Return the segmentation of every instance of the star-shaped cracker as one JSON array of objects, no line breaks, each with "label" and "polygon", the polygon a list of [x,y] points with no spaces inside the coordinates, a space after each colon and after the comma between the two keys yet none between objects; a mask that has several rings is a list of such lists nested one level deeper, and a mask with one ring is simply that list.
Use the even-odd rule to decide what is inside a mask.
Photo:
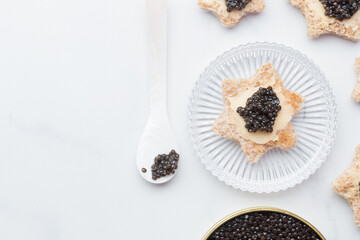
[{"label": "star-shaped cracker", "polygon": [[325,15],[325,9],[322,3],[318,0],[289,0],[293,5],[301,10],[307,21],[308,31],[308,35],[313,38],[315,38],[323,34],[334,34],[357,42],[360,38],[360,11],[358,11],[349,19],[344,20],[340,21],[334,18],[331,18]]},{"label": "star-shaped cracker", "polygon": [[335,192],[345,198],[350,204],[353,210],[354,214],[355,224],[360,228],[360,144],[356,149],[356,155],[352,162],[351,167],[344,171],[341,175],[333,184],[333,188]]},{"label": "star-shaped cracker", "polygon": [[[221,115],[215,122],[213,126],[213,131],[214,133],[235,141],[240,144],[248,161],[252,163],[257,161],[270,149],[276,147],[287,150],[296,146],[297,140],[297,135],[290,121],[295,114],[299,113],[305,100],[302,96],[291,91],[285,88],[279,75],[272,64],[268,63],[257,70],[254,76],[247,79],[225,79],[222,84],[223,89],[224,109]],[[267,87],[271,86],[274,90],[279,98],[282,109],[275,121],[275,125],[282,111],[289,114],[286,115],[289,120],[284,128],[273,131],[274,139],[262,144],[257,143],[245,137],[243,132],[244,125],[239,125],[241,122],[240,115],[232,109],[230,100],[239,96],[245,93],[250,89],[258,89],[261,87]],[[248,134],[265,134],[257,132],[258,133],[245,133]]]},{"label": "star-shaped cracker", "polygon": [[360,102],[360,58],[357,58],[355,63],[355,67],[358,77],[358,79],[355,87],[352,93],[351,98],[356,101],[359,102]]},{"label": "star-shaped cracker", "polygon": [[225,27],[232,27],[236,25],[242,18],[244,16],[248,14],[249,13],[257,13],[262,11],[265,9],[265,5],[263,1],[264,0],[253,0],[247,4],[245,8],[241,10],[235,10],[235,9],[230,12],[227,11],[227,8],[225,0],[199,0],[198,5],[204,10],[210,11],[211,12],[218,17],[218,18]]}]

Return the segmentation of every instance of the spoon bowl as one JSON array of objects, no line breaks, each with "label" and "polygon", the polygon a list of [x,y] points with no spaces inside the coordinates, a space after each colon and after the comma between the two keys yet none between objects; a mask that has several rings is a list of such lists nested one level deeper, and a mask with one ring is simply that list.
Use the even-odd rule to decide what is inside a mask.
[{"label": "spoon bowl", "polygon": [[[137,167],[140,174],[143,178],[149,182],[156,184],[161,184],[166,182],[172,179],[176,173],[162,177],[156,180],[153,180],[152,177],[151,167],[154,163],[155,157],[160,154],[169,154],[171,150],[175,150],[179,155],[179,146],[172,128],[168,120],[167,115],[150,115],[145,128],[142,136],[139,143],[137,153]],[[145,173],[141,171],[144,167],[147,171]]]}]

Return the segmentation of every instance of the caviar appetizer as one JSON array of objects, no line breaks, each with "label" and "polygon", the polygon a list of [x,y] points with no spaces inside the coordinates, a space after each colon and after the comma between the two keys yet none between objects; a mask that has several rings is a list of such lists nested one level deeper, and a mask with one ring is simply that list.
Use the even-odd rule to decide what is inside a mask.
[{"label": "caviar appetizer", "polygon": [[156,181],[158,179],[169,175],[174,174],[178,167],[179,155],[175,150],[173,150],[168,154],[160,154],[154,159],[154,163],[151,167],[152,175],[152,179]]},{"label": "caviar appetizer", "polygon": [[226,27],[232,27],[236,25],[243,17],[249,13],[257,13],[262,11],[266,8],[263,0],[198,0],[198,5],[204,10],[209,11],[216,15],[222,24]]},{"label": "caviar appetizer", "polygon": [[294,217],[280,213],[268,211],[262,211],[258,212],[254,212],[238,216],[226,222],[214,231],[207,240],[234,239],[255,239],[264,240],[287,239],[318,240],[322,239],[312,228]]},{"label": "caviar appetizer", "polygon": [[301,10],[307,21],[308,29],[308,34],[312,39],[324,34],[334,34],[350,40],[357,41],[360,39],[360,14],[359,10],[360,6],[360,0],[289,0],[293,5]]},{"label": "caviar appetizer", "polygon": [[355,64],[356,71],[358,76],[358,79],[355,87],[352,93],[351,98],[356,101],[359,102],[360,102],[360,58],[357,58]]},{"label": "caviar appetizer", "polygon": [[351,166],[341,174],[341,175],[333,184],[333,188],[335,192],[343,197],[348,201],[351,206],[354,213],[354,217],[356,226],[360,227],[360,144],[356,149],[356,155],[352,162]]},{"label": "caviar appetizer", "polygon": [[273,148],[280,148],[287,150],[295,147],[297,142],[297,135],[291,123],[292,118],[295,114],[299,113],[305,100],[302,96],[291,91],[285,88],[279,75],[272,64],[268,63],[257,70],[254,76],[247,79],[225,79],[222,84],[223,89],[224,109],[222,113],[213,125],[213,131],[214,133],[239,143],[248,161],[252,163],[257,161],[269,150]]}]

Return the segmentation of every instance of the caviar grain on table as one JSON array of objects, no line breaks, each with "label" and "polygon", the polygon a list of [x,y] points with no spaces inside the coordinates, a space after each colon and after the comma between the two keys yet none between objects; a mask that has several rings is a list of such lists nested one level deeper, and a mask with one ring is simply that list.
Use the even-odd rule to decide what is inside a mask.
[{"label": "caviar grain on table", "polygon": [[281,240],[291,240],[295,239],[308,240],[321,240],[320,236],[315,231],[305,224],[298,220],[290,216],[280,213],[263,211],[261,212],[255,212],[239,216],[226,222],[214,231],[208,240]]},{"label": "caviar grain on table", "polygon": [[166,154],[161,154],[156,157],[155,158],[154,163],[151,167],[152,171],[152,180],[156,180],[162,177],[172,174],[174,174],[177,168],[178,168],[179,154],[174,150],[172,150],[168,155]]},{"label": "caviar grain on table", "polygon": [[240,10],[244,9],[251,0],[225,0],[227,8],[227,11],[230,12],[234,9],[239,10]]},{"label": "caviar grain on table", "polygon": [[319,0],[323,5],[325,9],[325,15],[329,17],[334,18],[341,21],[346,19],[350,19],[359,9],[360,5],[360,0]]},{"label": "caviar grain on table", "polygon": [[245,107],[238,107],[237,111],[241,117],[245,120],[245,128],[248,129],[248,132],[255,132],[260,131],[273,132],[273,126],[278,113],[281,109],[280,102],[276,94],[273,90],[271,86],[267,88],[261,88],[256,92],[248,99]]}]

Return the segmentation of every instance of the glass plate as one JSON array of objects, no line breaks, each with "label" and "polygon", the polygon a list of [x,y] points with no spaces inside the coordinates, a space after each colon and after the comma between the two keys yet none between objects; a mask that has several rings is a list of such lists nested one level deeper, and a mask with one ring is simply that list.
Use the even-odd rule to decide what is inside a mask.
[{"label": "glass plate", "polygon": [[[253,44],[242,45],[227,52],[219,57],[207,67],[196,83],[190,99],[189,114],[191,136],[196,151],[199,157],[208,170],[220,180],[227,184],[244,191],[257,192],[275,192],[293,187],[306,179],[317,170],[326,159],[333,145],[336,132],[336,126],[337,118],[336,105],[333,94],[328,82],[316,65],[303,54],[291,48],[272,43],[251,43]],[[246,78],[252,76],[257,69],[268,62],[273,64],[283,80],[285,87],[300,94],[307,98],[302,111],[293,118],[292,123],[298,135],[297,147],[287,151],[276,148],[269,151],[256,163],[252,164],[248,163],[238,143],[216,135],[211,131],[213,123],[223,110],[223,103],[221,82],[226,78]]]}]

